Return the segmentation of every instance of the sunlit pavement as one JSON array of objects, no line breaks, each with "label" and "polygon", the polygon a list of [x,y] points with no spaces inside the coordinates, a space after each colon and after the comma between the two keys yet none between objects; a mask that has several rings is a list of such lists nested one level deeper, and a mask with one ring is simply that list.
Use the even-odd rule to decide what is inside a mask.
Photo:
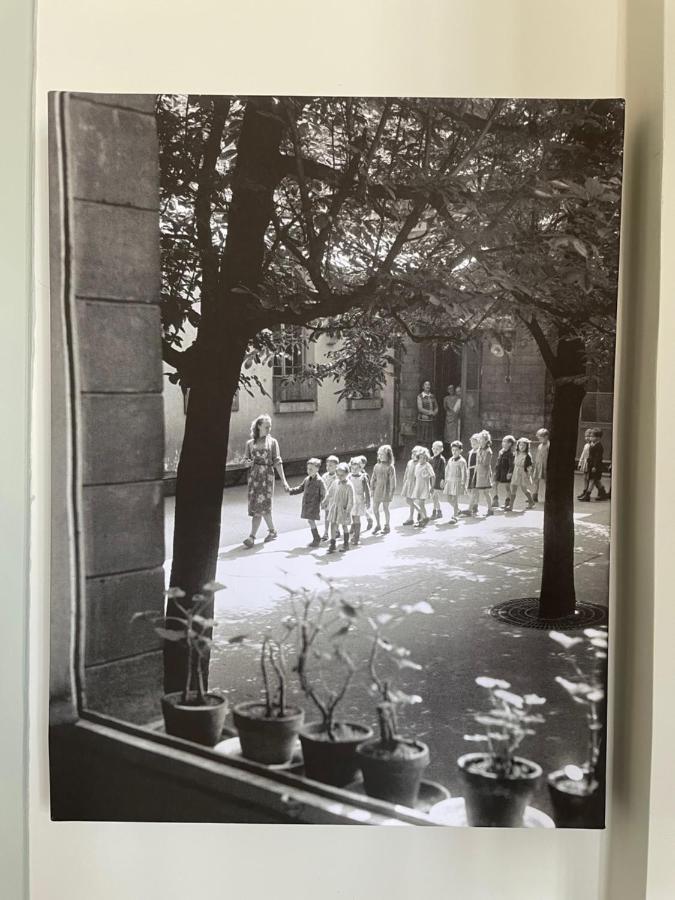
[{"label": "sunlit pavement", "polygon": [[[423,667],[421,671],[406,669],[393,672],[397,687],[422,696],[422,703],[407,708],[401,718],[401,730],[429,743],[432,760],[427,776],[458,792],[454,760],[478,745],[465,743],[463,733],[475,731],[467,711],[483,704],[483,690],[474,684],[477,674],[507,679],[517,693],[535,692],[547,698],[547,723],[522,745],[522,754],[539,762],[547,772],[567,763],[584,763],[585,738],[583,712],[554,681],[555,674],[569,674],[556,652],[560,649],[543,631],[509,627],[488,616],[489,607],[500,600],[537,595],[540,580],[543,512],[542,504],[529,511],[510,513],[496,511],[493,517],[460,519],[457,525],[449,524],[446,504],[443,518],[421,529],[402,525],[408,507],[392,509],[392,532],[386,536],[365,533],[359,546],[342,553],[328,554],[326,545],[309,549],[310,529],[298,527],[300,498],[278,494],[275,511],[279,537],[266,545],[260,539],[250,551],[240,544],[247,531],[245,488],[233,488],[225,493],[224,516],[229,536],[237,523],[237,541],[221,545],[216,578],[227,587],[216,596],[216,646],[212,656],[210,681],[236,702],[259,697],[258,663],[254,651],[245,645],[227,645],[227,639],[237,633],[255,635],[275,627],[289,611],[285,588],[320,586],[319,576],[330,579],[351,600],[362,600],[369,615],[426,599],[434,609],[434,614],[412,613],[390,638],[410,651],[410,658]],[[606,604],[608,573],[609,502],[576,503],[576,584],[578,598]],[[365,672],[360,672],[342,710],[342,718],[375,724],[374,702],[368,692]],[[351,642],[351,653],[359,664],[366,663],[370,630],[367,625]],[[548,810],[548,799],[542,786],[535,805]],[[286,522],[292,523],[290,530],[282,530]]]}]

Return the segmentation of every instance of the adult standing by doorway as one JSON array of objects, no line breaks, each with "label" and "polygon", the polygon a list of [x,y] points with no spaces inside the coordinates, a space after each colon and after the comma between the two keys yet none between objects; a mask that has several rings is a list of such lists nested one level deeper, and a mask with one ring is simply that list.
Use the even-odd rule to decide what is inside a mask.
[{"label": "adult standing by doorway", "polygon": [[435,437],[435,422],[439,409],[436,398],[432,392],[431,382],[428,380],[424,380],[421,390],[417,397],[417,409],[418,413],[417,424],[417,440],[420,445],[429,448]]},{"label": "adult standing by doorway", "polygon": [[271,436],[271,419],[269,415],[264,414],[259,416],[252,422],[250,439],[246,442],[245,457],[245,465],[249,468],[248,491],[248,513],[252,520],[250,534],[243,542],[246,547],[253,547],[262,519],[266,522],[269,531],[263,541],[268,542],[274,540],[278,535],[272,518],[272,509],[276,469],[286,491],[290,490],[284,473],[282,460],[277,440]]},{"label": "adult standing by doorway", "polygon": [[461,427],[461,419],[462,399],[460,386],[449,385],[447,389],[447,393],[443,401],[443,405],[445,413],[444,438],[443,438],[448,454],[451,443],[460,439]]}]

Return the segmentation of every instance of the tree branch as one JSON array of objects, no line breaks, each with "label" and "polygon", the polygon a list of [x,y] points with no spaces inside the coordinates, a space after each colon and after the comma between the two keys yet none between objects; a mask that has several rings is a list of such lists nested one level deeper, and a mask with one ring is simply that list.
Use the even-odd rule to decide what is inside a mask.
[{"label": "tree branch", "polygon": [[555,378],[557,377],[559,368],[557,358],[534,314],[529,319],[517,311],[517,316],[526,326],[537,344],[543,359],[551,375]]},{"label": "tree branch", "polygon": [[211,99],[212,112],[211,127],[204,143],[202,161],[197,178],[197,188],[195,202],[196,239],[202,272],[203,297],[207,302],[213,297],[217,282],[218,270],[218,249],[214,247],[211,226],[211,209],[216,171],[224,127],[229,111],[231,102],[229,98],[218,96]]}]

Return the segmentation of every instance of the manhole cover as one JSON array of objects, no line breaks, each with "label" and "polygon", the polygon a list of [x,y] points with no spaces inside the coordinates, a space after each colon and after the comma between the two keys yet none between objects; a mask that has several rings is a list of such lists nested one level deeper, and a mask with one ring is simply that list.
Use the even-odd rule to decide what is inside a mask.
[{"label": "manhole cover", "polygon": [[491,607],[490,614],[498,620],[510,625],[547,630],[572,630],[607,624],[607,608],[582,601],[577,601],[575,612],[570,615],[555,619],[539,619],[539,597],[526,597],[502,602]]}]

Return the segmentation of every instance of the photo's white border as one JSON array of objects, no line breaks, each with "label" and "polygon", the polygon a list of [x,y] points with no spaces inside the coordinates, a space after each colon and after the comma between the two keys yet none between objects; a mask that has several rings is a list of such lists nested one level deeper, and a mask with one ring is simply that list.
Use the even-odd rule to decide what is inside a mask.
[{"label": "photo's white border", "polygon": [[261,0],[251,5],[202,0],[195,4],[167,1],[40,0],[37,23],[35,337],[32,454],[34,503],[31,602],[31,879],[34,898],[171,898],[211,890],[216,895],[287,898],[316,893],[323,897],[437,897],[595,900],[603,895],[618,900],[641,897],[646,870],[651,682],[653,517],[647,477],[639,487],[620,474],[623,489],[613,504],[613,558],[610,597],[617,632],[613,657],[615,722],[620,712],[622,745],[614,756],[614,794],[607,833],[461,829],[345,829],[268,826],[51,823],[48,812],[46,739],[47,721],[49,469],[49,372],[46,143],[47,91],[56,89],[123,92],[267,93],[474,96],[627,97],[627,124],[623,282],[620,336],[617,472],[634,468],[634,454],[625,450],[628,434],[640,435],[640,456],[649,467],[654,421],[655,360],[659,278],[659,187],[662,0],[623,5],[615,0],[516,0],[500,4],[490,0],[344,0],[322,4],[305,0]]}]

